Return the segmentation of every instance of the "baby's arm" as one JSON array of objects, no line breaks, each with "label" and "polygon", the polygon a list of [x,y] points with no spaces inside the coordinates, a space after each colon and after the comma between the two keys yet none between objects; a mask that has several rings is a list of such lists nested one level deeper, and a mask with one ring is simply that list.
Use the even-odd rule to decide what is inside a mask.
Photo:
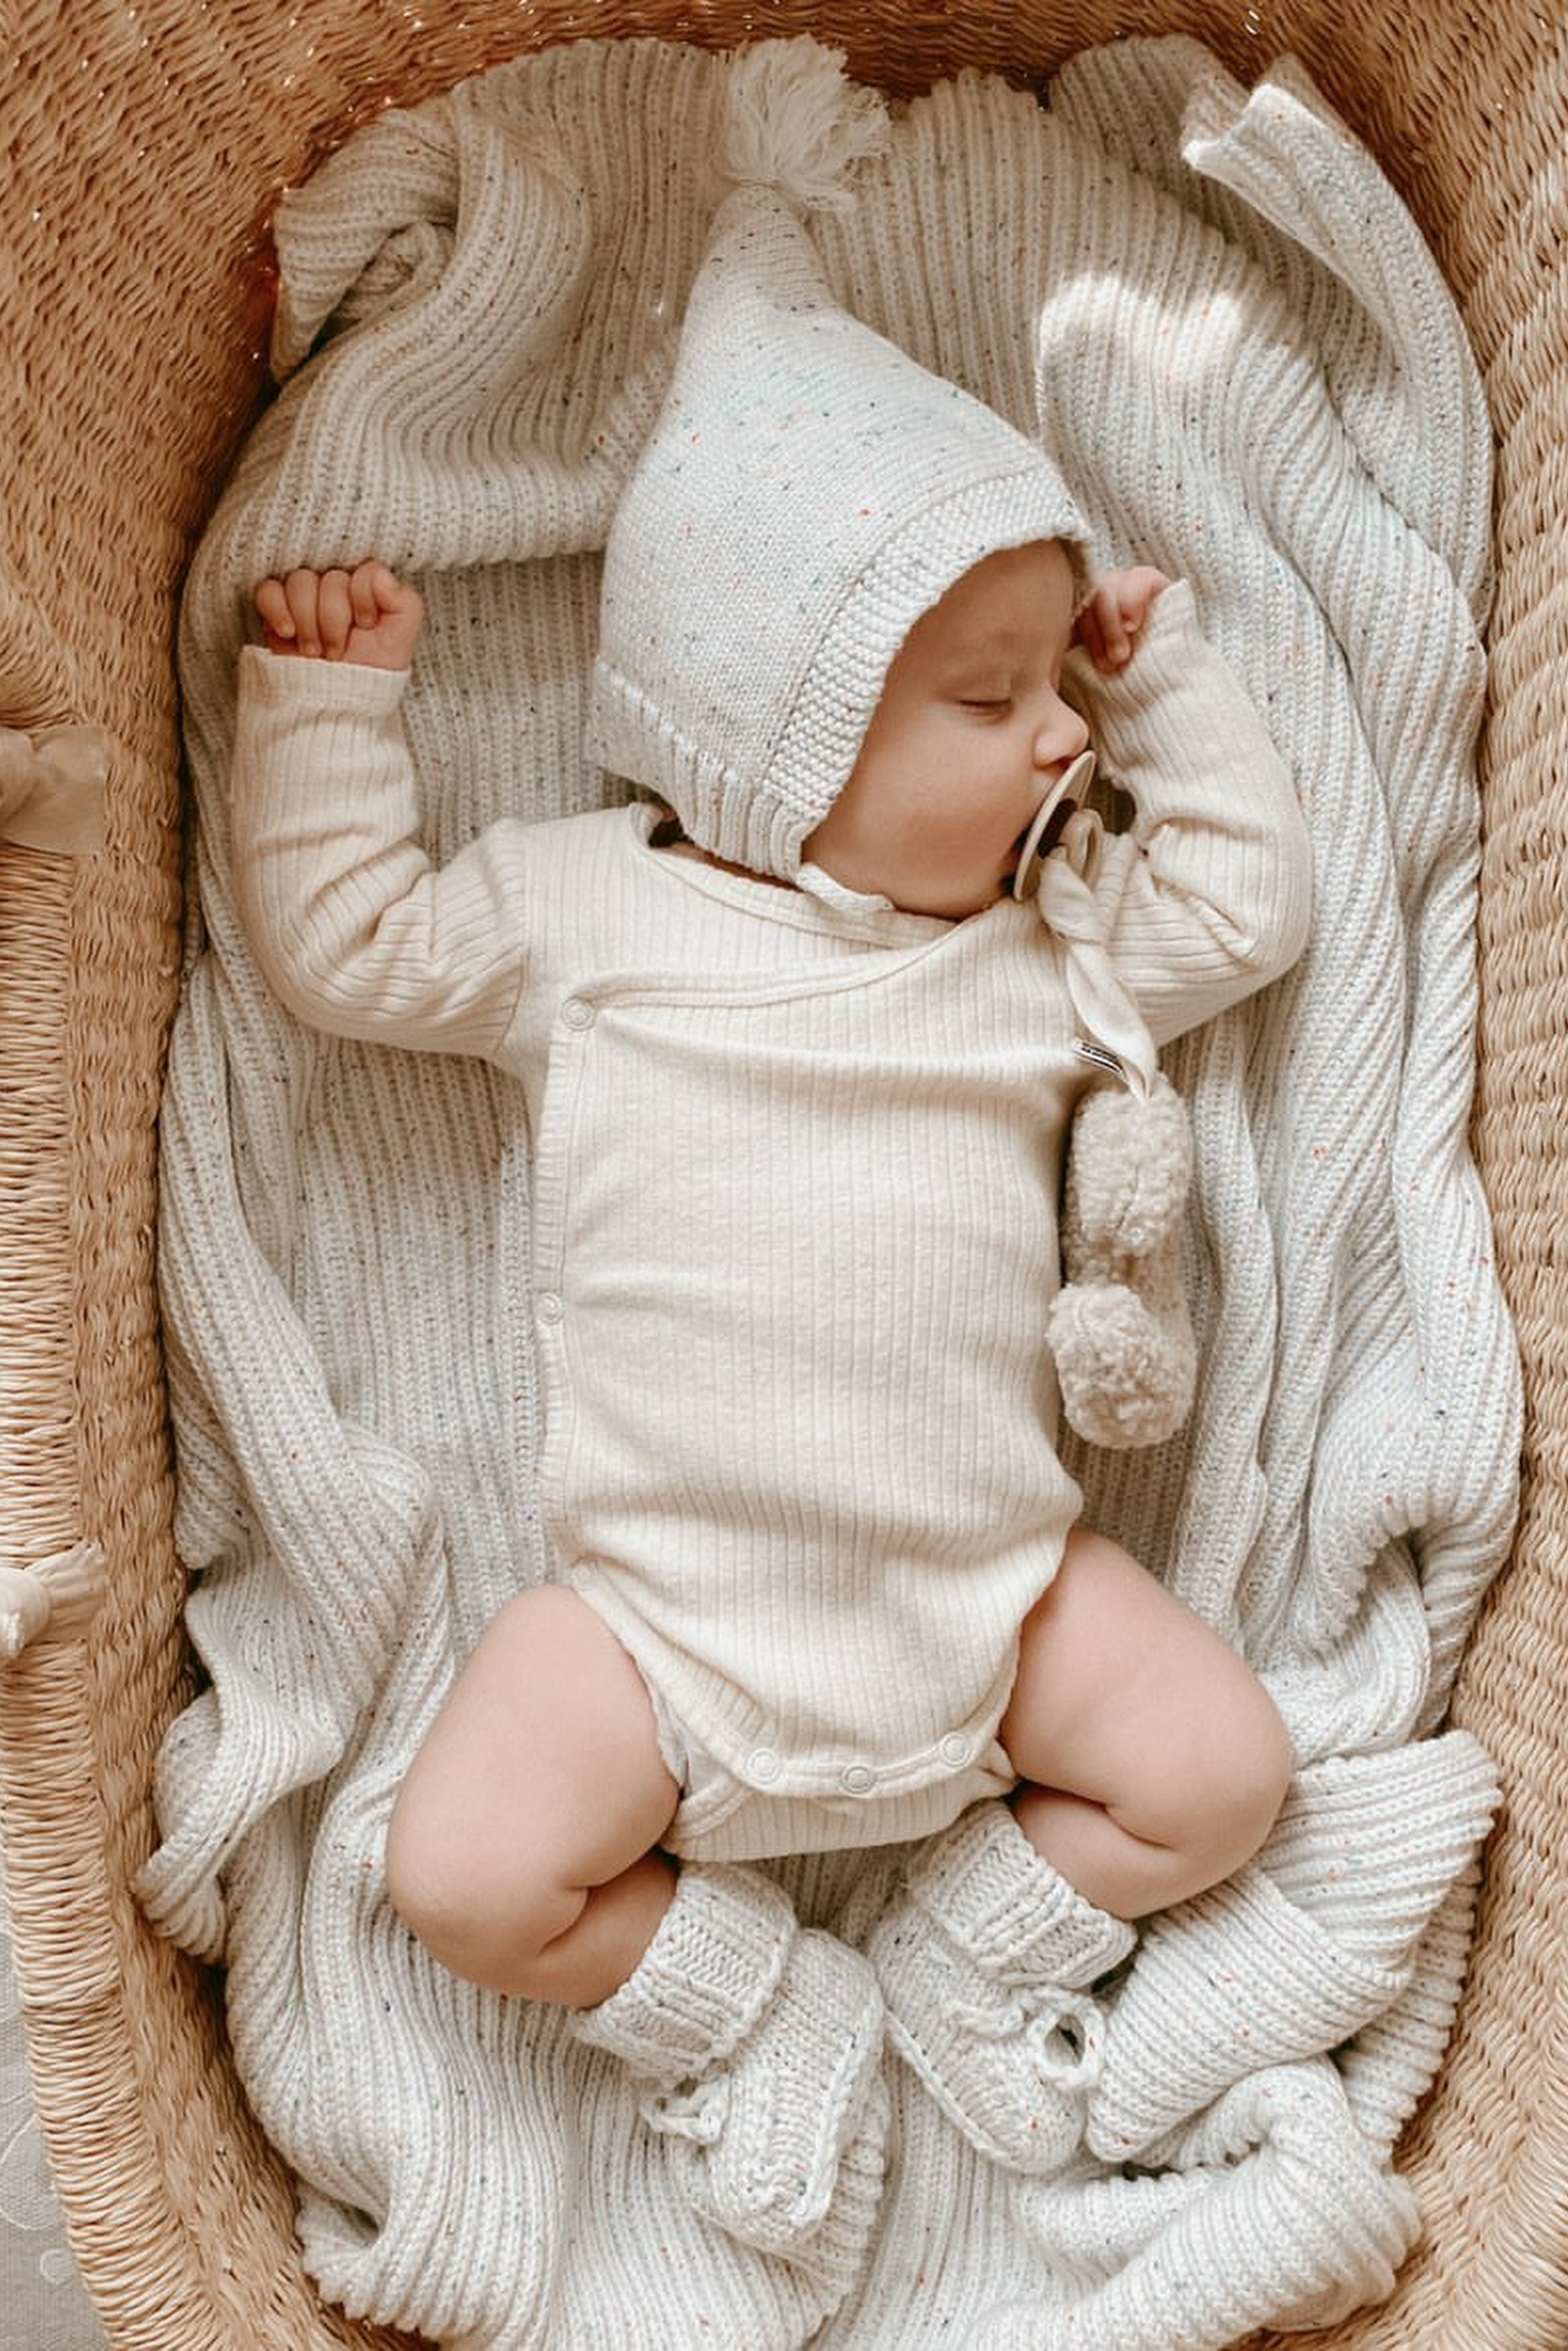
[{"label": "baby's arm", "polygon": [[438,872],[419,841],[422,811],[400,712],[422,616],[421,599],[382,565],[368,562],[350,570],[299,570],[260,583],[256,599],[267,643],[243,651],[232,782],[235,867],[241,915],[272,989],[301,1019],[331,1031],[433,1050],[492,1054],[507,1031],[525,973],[520,915],[531,856],[529,826],[497,824]]},{"label": "baby's arm", "polygon": [[1064,668],[1064,688],[1084,711],[1110,772],[1133,796],[1136,810],[1130,832],[1107,841],[1098,889],[1108,907],[1112,957],[1159,1042],[1192,1027],[1288,970],[1305,945],[1311,898],[1311,847],[1290,770],[1234,672],[1199,632],[1191,587],[1142,569],[1104,581],[1081,620],[1078,641]]}]

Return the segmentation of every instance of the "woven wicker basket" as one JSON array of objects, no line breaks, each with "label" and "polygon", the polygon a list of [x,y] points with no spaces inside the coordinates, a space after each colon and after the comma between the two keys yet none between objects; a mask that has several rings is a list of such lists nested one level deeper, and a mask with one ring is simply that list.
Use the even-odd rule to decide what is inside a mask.
[{"label": "woven wicker basket", "polygon": [[1521,1538],[1471,1649],[1457,1709],[1504,1764],[1510,1802],[1490,1856],[1481,1935],[1459,2038],[1405,2150],[1431,2225],[1392,2305],[1312,2340],[1343,2346],[1542,2351],[1568,2340],[1568,2007],[1558,1861],[1568,1797],[1559,1623],[1568,1573],[1568,1405],[1552,1138],[1568,1083],[1562,872],[1568,778],[1568,233],[1560,166],[1568,131],[1568,30],[1553,0],[1207,0],[900,5],[894,0],[622,5],[509,0],[24,0],[0,16],[5,42],[0,460],[10,524],[0,557],[0,725],[99,720],[117,737],[107,849],[84,864],[0,847],[0,1557],[31,1562],[88,1534],[109,1554],[112,1588],[90,1638],[47,1638],[26,1652],[0,1689],[0,1787],[19,1973],[43,2123],[80,2264],[115,2344],[148,2351],[277,2351],[402,2341],[321,2310],[298,2266],[288,2181],[248,2116],[226,2055],[216,1985],[146,1931],[127,1886],[152,1839],[148,1785],[158,1737],[186,1690],[153,1272],[154,1123],[177,970],[182,822],[172,619],[187,558],[255,406],[267,294],[265,224],[277,193],[388,99],[413,101],[501,57],[580,34],[660,33],[716,46],[805,29],[841,43],[863,78],[908,90],[967,63],[1036,78],[1074,48],[1125,33],[1194,32],[1243,78],[1292,48],[1385,163],[1422,224],[1462,308],[1485,376],[1500,449],[1492,709],[1485,762],[1481,1078],[1474,1134],[1498,1220],[1501,1270],[1522,1338],[1532,1418]]}]

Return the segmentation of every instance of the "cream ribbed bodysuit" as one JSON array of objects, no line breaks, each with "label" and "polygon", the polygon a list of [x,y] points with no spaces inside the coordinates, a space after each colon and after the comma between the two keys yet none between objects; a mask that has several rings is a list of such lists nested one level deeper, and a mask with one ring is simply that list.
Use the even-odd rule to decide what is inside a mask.
[{"label": "cream ribbed bodysuit", "polygon": [[[702,1771],[669,1842],[710,1857],[897,1840],[936,1828],[1009,1774],[994,1733],[1009,1697],[1021,1619],[1053,1575],[1081,1499],[1055,1454],[1056,1392],[1042,1334],[1059,1277],[1056,1217],[1063,1133],[1084,1073],[1061,948],[1031,904],[1004,901],[961,922],[846,904],[655,848],[650,807],[492,828],[438,873],[413,839],[419,811],[398,717],[400,675],[249,651],[244,657],[234,809],[246,920],[272,985],[302,1018],[341,1033],[487,1056],[523,1085],[533,1147],[533,1294],[545,1412],[539,1489],[556,1567],[616,1632]],[[1074,654],[1069,674],[1137,812],[1131,832],[1105,840],[1092,881],[1111,961],[1159,1041],[1283,970],[1300,950],[1308,904],[1307,847],[1290,778],[1232,674],[1197,634],[1187,590],[1162,595],[1134,663],[1108,680]]]}]

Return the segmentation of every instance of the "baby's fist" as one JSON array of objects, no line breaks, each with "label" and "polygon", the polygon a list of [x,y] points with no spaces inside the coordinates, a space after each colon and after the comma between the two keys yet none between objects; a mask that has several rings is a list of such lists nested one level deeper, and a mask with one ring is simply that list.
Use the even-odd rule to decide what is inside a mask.
[{"label": "baby's fist", "polygon": [[369,560],[351,570],[296,569],[284,579],[269,578],[257,585],[254,600],[264,626],[267,649],[273,653],[341,661],[397,672],[408,668],[423,619],[423,599],[382,563]]},{"label": "baby's fist", "polygon": [[1170,584],[1166,576],[1151,567],[1144,566],[1108,574],[1097,582],[1074,625],[1074,639],[1085,648],[1098,671],[1112,675],[1127,665],[1156,597]]}]

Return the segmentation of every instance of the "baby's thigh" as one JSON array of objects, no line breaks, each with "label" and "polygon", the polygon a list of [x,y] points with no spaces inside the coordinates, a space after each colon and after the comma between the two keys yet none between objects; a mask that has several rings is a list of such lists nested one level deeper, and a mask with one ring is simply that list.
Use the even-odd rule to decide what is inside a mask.
[{"label": "baby's thigh", "polygon": [[674,1814],[680,1792],[660,1753],[652,1700],[640,1673],[622,1644],[583,1600],[565,1587],[546,1585],[517,1596],[493,1619],[455,1683],[405,1777],[389,1835],[389,1860],[395,1844],[417,1839],[427,1861],[449,1838],[469,1871],[513,1876],[521,1869],[591,1886],[606,1881],[657,1843]]},{"label": "baby's thigh", "polygon": [[1082,1527],[1070,1534],[1057,1576],[1023,1625],[1015,1684],[998,1733],[1014,1768],[1025,1779],[1098,1802],[1139,1835],[1160,1843],[1186,1841],[1197,1815],[1208,1832],[1220,1830],[1228,1812],[1271,1817],[1291,1772],[1289,1740],[1273,1701],[1241,1656],[1118,1544]]}]

